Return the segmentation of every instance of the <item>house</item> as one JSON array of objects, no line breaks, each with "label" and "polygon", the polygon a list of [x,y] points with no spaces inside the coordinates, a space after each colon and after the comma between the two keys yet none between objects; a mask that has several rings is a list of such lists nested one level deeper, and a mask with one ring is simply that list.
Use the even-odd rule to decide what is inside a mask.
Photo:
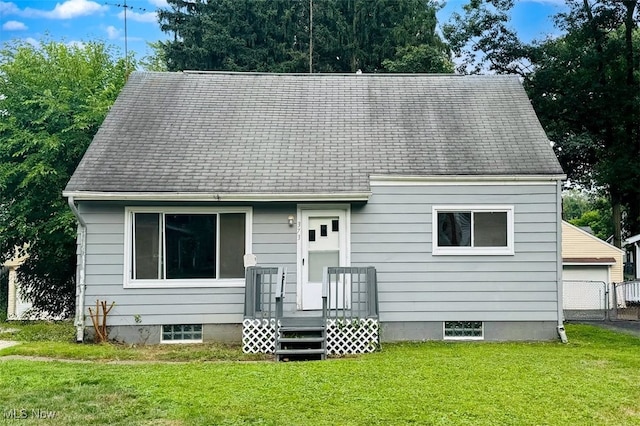
[{"label": "house", "polygon": [[[604,310],[613,305],[612,283],[623,282],[623,263],[624,251],[563,220],[562,225],[562,241],[564,304],[565,311],[576,310]],[[608,302],[605,294],[610,294]]]},{"label": "house", "polygon": [[595,281],[609,283],[623,282],[623,267],[624,251],[579,228],[563,220],[562,230],[563,279],[577,281]]},{"label": "house", "polygon": [[640,259],[640,234],[636,234],[626,239],[623,244],[629,247],[629,258],[632,259],[629,263],[633,264],[633,277],[636,281],[640,279],[640,268],[639,264],[638,259]]},{"label": "house", "polygon": [[[98,299],[116,303],[107,320],[112,338],[127,341],[165,342],[223,340],[240,342],[250,328],[273,324],[271,312],[282,310],[283,317],[313,318],[328,309],[349,316],[360,305],[384,341],[438,339],[532,340],[556,338],[562,323],[561,179],[565,177],[518,78],[509,76],[406,75],[294,75],[210,72],[155,73],[133,72],[63,193],[79,220],[78,259],[78,340],[90,326],[87,307]],[[251,268],[253,255],[261,269]],[[352,268],[324,270],[329,266]]]},{"label": "house", "polygon": [[640,262],[637,260],[640,259],[640,234],[636,234],[626,239],[623,244],[628,247],[627,255],[628,261],[628,266],[631,266],[631,281],[627,281],[622,285],[617,287],[616,292],[618,308],[626,308],[633,307],[635,314],[631,319],[640,319],[640,311],[637,310],[640,305]]}]

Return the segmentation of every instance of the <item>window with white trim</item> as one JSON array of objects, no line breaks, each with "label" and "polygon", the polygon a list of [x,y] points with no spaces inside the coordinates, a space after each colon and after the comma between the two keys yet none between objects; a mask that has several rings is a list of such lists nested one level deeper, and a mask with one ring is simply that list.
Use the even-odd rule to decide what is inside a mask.
[{"label": "window with white trim", "polygon": [[483,326],[483,322],[479,321],[447,321],[443,323],[444,333],[444,340],[480,340],[484,339]]},{"label": "window with white trim", "polygon": [[243,256],[250,251],[249,209],[245,208],[212,209],[194,208],[127,208],[127,278],[125,285],[146,287],[161,286],[214,286],[228,284],[242,285],[244,276]]},{"label": "window with white trim", "polygon": [[513,243],[513,206],[435,206],[433,210],[433,255],[510,255],[514,254]]}]

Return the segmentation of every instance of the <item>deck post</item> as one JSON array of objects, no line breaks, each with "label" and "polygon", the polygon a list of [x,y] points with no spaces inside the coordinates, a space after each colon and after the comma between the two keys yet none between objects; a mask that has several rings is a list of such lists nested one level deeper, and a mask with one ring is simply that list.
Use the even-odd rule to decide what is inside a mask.
[{"label": "deck post", "polygon": [[367,283],[368,309],[368,317],[378,317],[378,299],[377,280],[375,267],[369,266],[366,271],[367,278],[366,279]]},{"label": "deck post", "polygon": [[285,297],[286,273],[286,268],[279,267],[277,273],[277,280],[275,292],[275,316],[276,322],[283,317],[283,305]]},{"label": "deck post", "polygon": [[251,266],[246,268],[245,273],[245,295],[244,318],[255,318],[256,310],[255,290],[256,280],[255,282],[256,275],[256,271],[255,267]]}]

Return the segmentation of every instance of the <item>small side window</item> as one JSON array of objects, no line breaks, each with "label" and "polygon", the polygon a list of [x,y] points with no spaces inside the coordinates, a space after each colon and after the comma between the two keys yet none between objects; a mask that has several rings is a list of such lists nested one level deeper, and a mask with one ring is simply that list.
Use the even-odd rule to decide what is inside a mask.
[{"label": "small side window", "polygon": [[483,326],[483,322],[479,321],[446,321],[444,324],[444,340],[480,340],[484,339]]},{"label": "small side window", "polygon": [[202,324],[181,324],[179,325],[163,325],[162,330],[161,343],[202,343]]}]

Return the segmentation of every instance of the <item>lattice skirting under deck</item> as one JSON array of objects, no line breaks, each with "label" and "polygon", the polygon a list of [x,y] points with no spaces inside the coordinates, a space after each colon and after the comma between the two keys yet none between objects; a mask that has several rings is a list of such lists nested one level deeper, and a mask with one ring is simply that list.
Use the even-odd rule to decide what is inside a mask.
[{"label": "lattice skirting under deck", "polygon": [[275,353],[275,342],[276,324],[274,319],[244,319],[243,324],[243,330],[242,345],[244,353]]},{"label": "lattice skirting under deck", "polygon": [[[327,324],[327,353],[336,355],[366,353],[374,352],[379,346],[380,329],[378,320],[369,318],[363,319],[328,319]],[[243,336],[242,340],[243,352],[248,353],[275,353],[276,324],[274,319],[244,319],[243,324]]]},{"label": "lattice skirting under deck", "polygon": [[346,354],[369,353],[375,351],[379,346],[379,339],[380,331],[378,319],[366,318],[363,319],[356,318],[352,319],[329,319],[327,322],[327,353],[339,355]]}]

